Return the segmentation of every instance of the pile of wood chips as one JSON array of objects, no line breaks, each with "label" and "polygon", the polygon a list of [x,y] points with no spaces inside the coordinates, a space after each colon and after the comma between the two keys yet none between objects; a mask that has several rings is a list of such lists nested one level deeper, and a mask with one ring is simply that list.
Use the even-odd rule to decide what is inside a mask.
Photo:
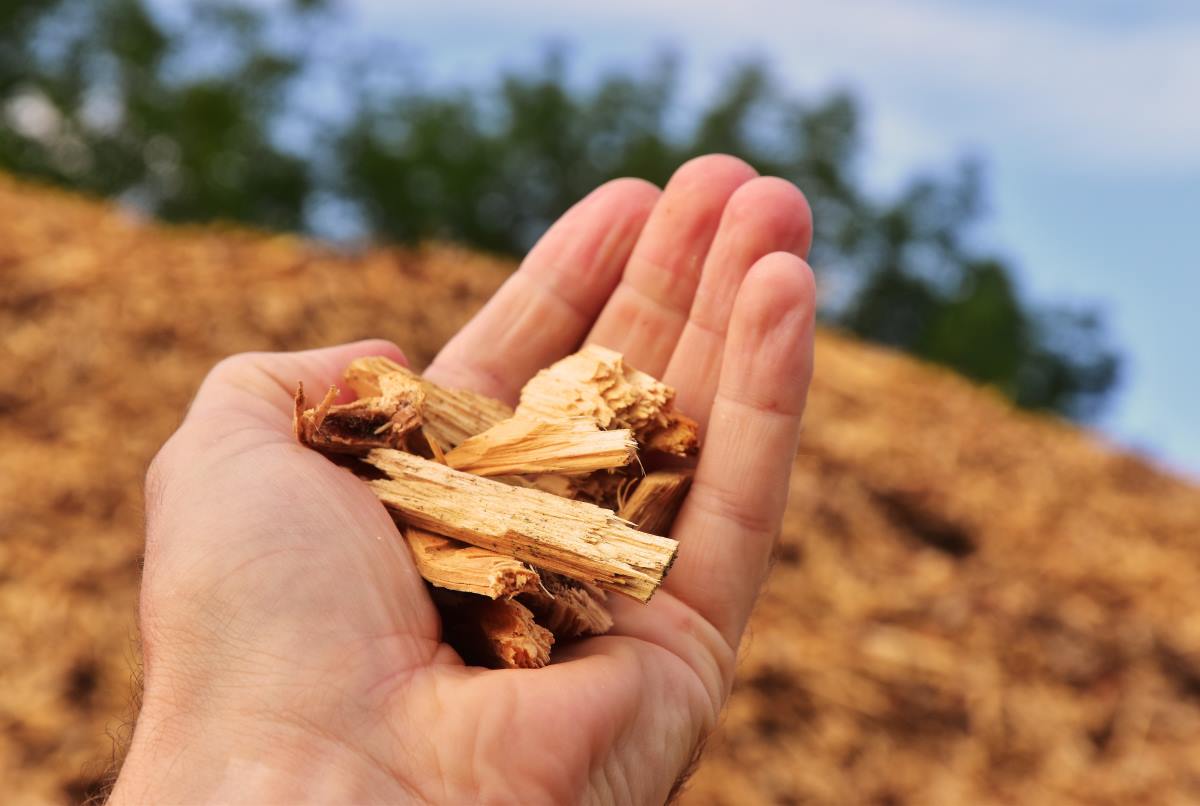
[{"label": "pile of wood chips", "polygon": [[608,591],[648,602],[676,555],[677,542],[666,537],[691,477],[686,470],[644,470],[664,457],[692,458],[699,448],[696,422],[673,410],[674,392],[667,385],[627,365],[618,353],[591,344],[537,374],[524,386],[517,409],[469,390],[445,389],[382,356],[356,359],[345,371],[345,381],[359,397],[353,402],[336,404],[339,388],[331,387],[319,405],[308,409],[302,383],[295,394],[295,434],[302,443],[331,455],[355,457],[354,467],[397,520],[443,619],[443,636],[467,662],[499,668],[540,668],[548,663],[553,642],[608,632],[613,622],[604,604]]},{"label": "pile of wood chips", "polygon": [[[685,804],[1167,804],[1200,801],[1200,489],[1059,419],[1017,412],[995,394],[935,368],[824,330],[817,333],[816,370],[774,571],[749,627],[728,710],[681,802]],[[142,480],[153,453],[177,426],[203,375],[222,357],[244,350],[294,350],[381,336],[404,346],[413,367],[423,367],[509,275],[512,264],[449,246],[339,253],[307,241],[222,227],[170,228],[141,221],[107,205],[0,177],[0,680],[0,801],[16,803],[72,803],[93,792],[128,732],[138,657],[136,617],[143,533]]]}]

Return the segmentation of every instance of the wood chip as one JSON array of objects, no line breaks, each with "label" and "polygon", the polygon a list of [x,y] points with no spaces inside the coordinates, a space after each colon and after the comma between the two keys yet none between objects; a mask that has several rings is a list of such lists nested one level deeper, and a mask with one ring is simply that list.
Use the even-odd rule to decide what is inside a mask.
[{"label": "wood chip", "polygon": [[601,429],[630,428],[639,444],[647,449],[680,456],[694,455],[699,449],[698,427],[695,421],[674,410],[674,390],[651,376],[626,365],[620,353],[595,345],[589,345],[538,373],[523,388],[516,414],[532,419],[550,420],[580,417],[590,418]]},{"label": "wood chip", "polygon": [[404,448],[409,434],[422,424],[422,404],[425,396],[421,385],[404,376],[394,375],[384,379],[376,394],[345,404],[333,404],[339,390],[331,386],[319,405],[307,409],[303,383],[298,384],[294,399],[295,404],[293,426],[297,439],[304,444],[324,451],[359,454],[374,448]]},{"label": "wood chip", "polygon": [[639,468],[634,465],[613,471],[602,471],[581,475],[548,474],[524,476],[499,476],[495,479],[511,485],[541,490],[562,497],[586,501],[614,511],[618,510],[623,492],[627,489],[631,489],[640,477]]},{"label": "wood chip", "polygon": [[398,450],[377,449],[367,454],[366,461],[389,476],[367,482],[384,504],[410,524],[524,561],[536,566],[647,602],[657,588],[675,556],[678,543],[668,538],[638,532],[610,511],[588,503],[562,498],[539,490],[516,487],[455,470]]},{"label": "wood chip", "polygon": [[604,605],[606,594],[596,587],[550,572],[542,572],[542,587],[519,597],[534,613],[538,622],[552,631],[556,637],[563,639],[606,633],[613,625],[612,617]]},{"label": "wood chip", "polygon": [[549,662],[551,648],[555,639],[551,631],[536,623],[533,612],[516,599],[491,599],[448,591],[435,591],[434,598],[443,620],[443,638],[455,648],[466,663],[497,668],[541,668]]},{"label": "wood chip", "polygon": [[516,417],[504,420],[485,431],[467,439],[445,455],[446,464],[456,469],[482,476],[541,474],[579,474],[625,466],[631,463],[636,455],[636,444],[629,429],[603,431],[597,429],[592,420],[578,418],[552,421],[539,421]]},{"label": "wood chip", "polygon": [[620,507],[618,513],[620,517],[628,521],[641,531],[661,535],[669,534],[677,512],[690,486],[693,475],[691,471],[657,471],[649,474],[640,481]]},{"label": "wood chip", "polygon": [[528,565],[512,558],[408,525],[404,531],[418,571],[425,580],[438,587],[485,596],[492,599],[504,597],[509,598],[521,593],[534,593],[542,590],[538,573]]},{"label": "wood chip", "polygon": [[448,452],[470,437],[483,432],[497,423],[513,416],[513,409],[505,403],[471,391],[448,389],[431,382],[392,360],[381,356],[358,358],[351,362],[345,373],[346,382],[360,397],[378,395],[380,387],[380,378],[390,374],[397,374],[420,383],[425,394],[423,413],[423,430],[443,452]]}]

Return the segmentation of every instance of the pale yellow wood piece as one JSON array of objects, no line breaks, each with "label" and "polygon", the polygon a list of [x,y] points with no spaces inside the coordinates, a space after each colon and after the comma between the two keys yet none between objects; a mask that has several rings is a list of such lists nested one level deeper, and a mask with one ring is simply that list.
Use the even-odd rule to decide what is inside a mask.
[{"label": "pale yellow wood piece", "polygon": [[396,373],[421,383],[425,396],[423,411],[423,430],[446,453],[468,438],[482,432],[513,415],[513,409],[505,403],[471,391],[448,389],[433,383],[386,357],[373,356],[354,359],[345,372],[346,383],[361,397],[378,394],[381,377]]},{"label": "pale yellow wood piece", "polygon": [[676,514],[690,486],[692,475],[691,471],[655,471],[644,477],[622,503],[618,511],[619,516],[628,521],[641,531],[662,535],[669,534]]},{"label": "pale yellow wood piece", "polygon": [[493,599],[540,591],[541,587],[538,573],[528,565],[518,560],[447,537],[408,525],[405,529],[405,535],[419,573],[428,582],[442,588],[481,595]]},{"label": "pale yellow wood piece", "polygon": [[381,449],[368,453],[365,460],[389,477],[367,482],[379,498],[407,523],[524,561],[533,565],[647,602],[662,580],[678,549],[674,540],[637,531],[608,510],[583,502],[562,498],[540,490],[517,487],[461,472],[401,451]]},{"label": "pale yellow wood piece", "polygon": [[627,365],[619,353],[596,345],[589,345],[540,372],[522,388],[517,415],[533,419],[549,420],[579,417],[591,419],[601,429],[630,428],[640,445],[649,449],[682,456],[695,454],[699,448],[697,423],[674,410],[674,390],[651,376]]},{"label": "pale yellow wood piece", "polygon": [[629,429],[601,431],[588,419],[541,421],[514,417],[500,422],[483,432],[467,439],[445,455],[446,464],[458,470],[484,476],[543,474],[578,474],[626,466],[636,457],[636,444]]}]

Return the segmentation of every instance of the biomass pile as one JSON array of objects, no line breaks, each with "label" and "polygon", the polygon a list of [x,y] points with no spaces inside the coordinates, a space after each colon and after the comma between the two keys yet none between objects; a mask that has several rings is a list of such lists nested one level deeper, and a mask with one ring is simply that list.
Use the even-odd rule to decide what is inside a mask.
[{"label": "biomass pile", "polygon": [[[1186,803],[1200,801],[1200,520],[1200,493],[1191,486],[1058,421],[1015,412],[995,396],[946,373],[827,332],[818,337],[816,375],[775,574],[754,618],[729,712],[685,798],[686,803]],[[510,265],[445,246],[342,256],[301,240],[225,229],[167,229],[144,224],[105,206],[0,178],[0,452],[0,774],[7,802],[76,801],[94,784],[128,713],[135,646],[133,623],[141,532],[141,479],[149,458],[178,422],[202,374],[221,356],[246,349],[296,349],[377,336],[393,339],[421,366],[503,280]]]}]

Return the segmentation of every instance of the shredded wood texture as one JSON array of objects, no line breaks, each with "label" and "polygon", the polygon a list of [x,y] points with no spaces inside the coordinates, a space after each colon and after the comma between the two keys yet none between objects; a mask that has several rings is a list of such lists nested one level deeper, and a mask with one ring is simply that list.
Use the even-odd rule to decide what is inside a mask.
[{"label": "shredded wood texture", "polygon": [[516,599],[490,599],[448,591],[438,591],[434,598],[443,619],[443,638],[453,645],[467,663],[504,668],[541,668],[548,663],[555,638],[551,630],[537,623],[531,610]]},{"label": "shredded wood texture", "polygon": [[669,534],[675,517],[691,483],[692,473],[688,471],[656,471],[645,476],[635,487],[618,511],[619,516],[628,521],[641,531],[661,535]]},{"label": "shredded wood texture", "polygon": [[355,359],[345,372],[346,381],[360,397],[379,394],[381,377],[394,374],[410,378],[421,385],[425,395],[423,430],[443,452],[448,452],[470,437],[483,432],[497,423],[513,416],[513,409],[504,403],[471,391],[447,389],[417,375],[407,368],[385,357],[374,356]]},{"label": "shredded wood texture", "polygon": [[510,668],[541,668],[549,662],[551,646],[554,642],[554,635],[551,630],[537,624],[531,611],[516,600],[484,600],[478,607],[480,629],[490,650],[503,666]]},{"label": "shredded wood texture", "polygon": [[609,471],[597,472],[580,475],[548,474],[521,476],[503,476],[495,478],[507,484],[540,490],[562,497],[586,501],[614,511],[618,509],[623,491],[632,487],[637,481],[640,468],[635,465]]},{"label": "shredded wood texture", "polygon": [[534,613],[539,624],[563,639],[605,633],[612,627],[612,619],[604,605],[607,597],[603,590],[546,570],[541,572],[520,561],[443,536],[409,526],[404,531],[418,569],[424,579],[439,588],[484,596],[494,599],[519,597]]},{"label": "shredded wood texture", "polygon": [[580,417],[591,419],[600,429],[627,428],[632,430],[639,444],[650,450],[682,456],[694,455],[699,448],[697,423],[674,410],[674,390],[651,376],[626,365],[620,353],[595,345],[590,345],[541,371],[523,387],[517,411],[518,416],[547,420]]},{"label": "shredded wood texture", "polygon": [[512,558],[417,528],[409,526],[404,531],[417,568],[422,577],[432,584],[442,588],[485,596],[492,599],[504,597],[510,598],[521,593],[540,593],[542,589],[538,573],[526,564]]},{"label": "shredded wood texture", "polygon": [[600,587],[647,602],[660,583],[676,554],[676,541],[636,531],[610,511],[588,503],[566,499],[539,490],[515,487],[466,473],[397,450],[377,449],[367,454],[366,461],[389,476],[367,482],[384,504],[407,523],[501,553]]},{"label": "shredded wood texture", "polygon": [[604,634],[613,626],[613,620],[605,606],[606,594],[595,587],[552,572],[543,572],[541,576],[542,588],[520,597],[536,614],[538,622],[549,629],[557,636],[564,638]]},{"label": "shredded wood texture", "polygon": [[578,474],[621,467],[630,464],[636,455],[636,444],[629,429],[603,431],[598,429],[591,420],[578,418],[552,421],[533,420],[521,417],[514,417],[499,422],[484,432],[468,438],[445,455],[446,464],[456,469],[482,476],[541,474]]}]

